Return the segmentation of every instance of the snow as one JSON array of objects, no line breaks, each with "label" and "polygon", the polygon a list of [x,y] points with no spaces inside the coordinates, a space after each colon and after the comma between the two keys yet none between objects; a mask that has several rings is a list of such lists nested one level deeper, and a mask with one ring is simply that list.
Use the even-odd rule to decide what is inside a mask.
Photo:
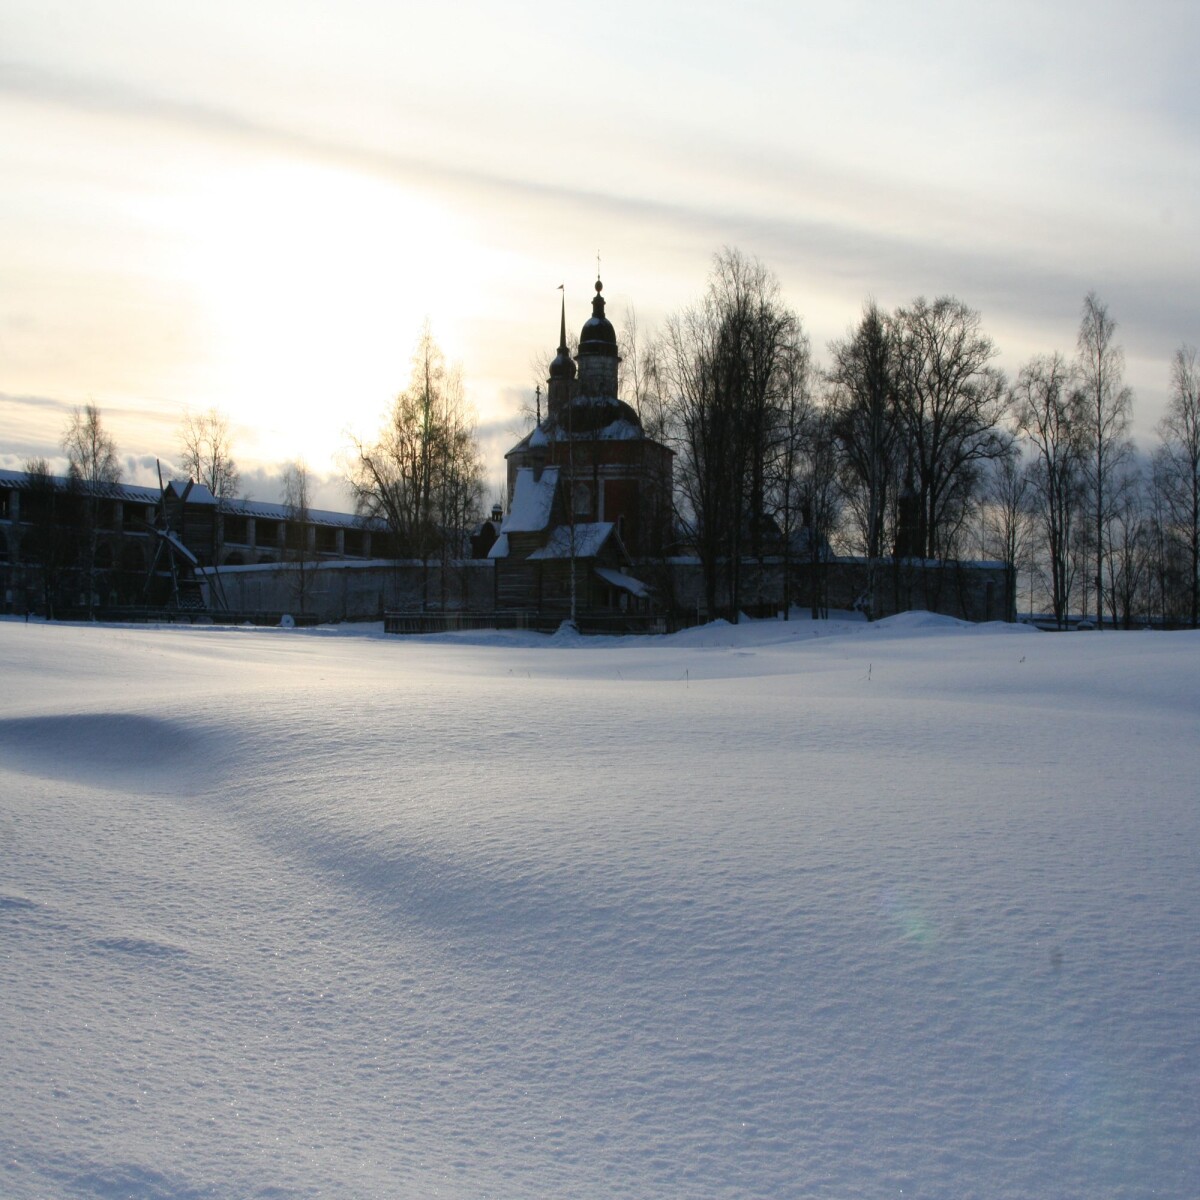
[{"label": "snow", "polygon": [[597,557],[606,540],[614,533],[615,525],[611,522],[576,522],[573,532],[571,525],[559,525],[552,530],[545,544],[528,555],[531,560],[566,559],[571,557],[588,558]]},{"label": "snow", "polygon": [[532,468],[521,468],[517,471],[511,508],[502,525],[502,532],[536,532],[544,529],[549,521],[558,481],[559,472],[557,466],[543,469],[540,477],[536,477]]},{"label": "snow", "polygon": [[283,631],[0,623],[0,1193],[7,1197],[455,1197],[1182,1197],[1200,1195],[1200,845],[1200,637],[1192,633],[1053,634],[908,614],[875,624],[845,620],[717,624],[670,637],[637,639],[480,632],[400,639],[372,627]]},{"label": "snow", "polygon": [[596,567],[596,574],[606,582],[613,586],[626,591],[636,597],[642,598],[649,595],[649,590],[644,583],[629,575],[609,568]]}]

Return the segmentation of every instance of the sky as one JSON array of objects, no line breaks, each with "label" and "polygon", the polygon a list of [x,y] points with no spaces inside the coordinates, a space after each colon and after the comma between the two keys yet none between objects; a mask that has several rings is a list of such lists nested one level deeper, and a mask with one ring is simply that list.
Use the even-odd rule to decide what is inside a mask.
[{"label": "sky", "polygon": [[1192,3],[941,4],[665,3],[420,5],[389,0],[213,0],[191,7],[143,0],[0,0],[0,467],[60,455],[59,436],[74,405],[99,404],[133,481],[150,482],[156,457],[176,459],[182,414],[216,408],[227,414],[251,498],[275,501],[279,463],[300,457],[323,482],[321,503],[348,506],[338,482],[351,436],[370,437],[402,385],[423,322],[463,372],[491,476],[497,478],[557,334],[561,283],[570,326],[585,321],[599,256],[609,313],[621,337],[631,310],[644,334],[701,295],[714,253],[732,246],[765,262],[804,321],[820,362],[872,297],[885,308],[951,293],[978,310],[1008,372],[1036,353],[1072,352],[1084,295],[1095,289],[1117,322],[1135,398],[1135,434],[1148,446],[1165,404],[1173,350],[1200,337],[1200,94],[1195,85],[1200,12]]}]

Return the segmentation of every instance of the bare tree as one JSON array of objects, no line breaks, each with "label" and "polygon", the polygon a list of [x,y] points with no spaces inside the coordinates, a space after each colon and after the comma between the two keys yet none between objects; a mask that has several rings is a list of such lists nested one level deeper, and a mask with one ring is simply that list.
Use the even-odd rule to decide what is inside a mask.
[{"label": "bare tree", "polygon": [[419,338],[407,387],[396,398],[374,443],[353,439],[353,457],[349,481],[360,515],[384,520],[395,537],[400,554],[419,558],[422,563],[422,605],[428,606],[428,563],[433,556],[462,541],[463,532],[477,519],[483,492],[483,472],[476,441],[474,416],[464,399],[460,368],[448,366],[427,324]]},{"label": "bare tree", "polygon": [[827,408],[814,408],[808,416],[804,441],[799,459],[799,473],[797,494],[805,533],[805,554],[809,586],[810,613],[813,619],[828,617],[828,549],[830,538],[838,522],[842,493],[838,479],[839,454],[832,414]]},{"label": "bare tree", "polygon": [[185,412],[180,429],[181,464],[193,480],[206,486],[219,503],[235,496],[240,482],[240,476],[231,453],[231,437],[226,416],[216,408],[212,408],[201,414]]},{"label": "bare tree", "polygon": [[896,392],[894,330],[873,301],[866,304],[860,324],[844,339],[830,345],[833,363],[829,373],[829,399],[833,432],[839,451],[844,490],[859,527],[863,549],[868,561],[867,616],[877,615],[877,566],[884,553],[886,507],[897,486],[897,449],[900,431]]},{"label": "bare tree", "polygon": [[821,484],[833,482],[832,476],[827,480],[819,468],[829,460],[814,452],[820,422],[820,434],[827,433],[828,421],[815,409],[812,387],[813,368],[809,340],[797,322],[783,353],[777,403],[777,426],[773,453],[768,470],[768,499],[782,538],[784,620],[791,619],[793,562],[800,532],[807,529],[809,548],[823,536],[814,527],[818,500],[826,495]]},{"label": "bare tree", "polygon": [[1028,464],[1024,461],[1015,443],[1008,453],[993,461],[989,476],[985,507],[985,551],[998,557],[1005,565],[1004,619],[1009,621],[1016,611],[1018,573],[1022,565],[1028,561],[1033,535],[1033,498],[1034,488]]},{"label": "bare tree", "polygon": [[86,582],[87,605],[89,616],[94,614],[99,503],[103,492],[120,481],[121,471],[114,440],[104,427],[100,411],[94,403],[73,409],[62,438],[62,446],[68,460],[68,472],[71,482],[82,493],[84,518],[83,537],[83,572]]},{"label": "bare tree", "polygon": [[1051,603],[1058,628],[1065,628],[1074,576],[1073,552],[1075,527],[1082,500],[1082,448],[1079,422],[1080,394],[1074,385],[1074,371],[1060,353],[1047,357],[1036,357],[1021,368],[1010,397],[1018,429],[1028,439],[1034,454],[1032,477],[1048,561]]},{"label": "bare tree", "polygon": [[296,460],[285,467],[282,478],[282,500],[287,512],[286,535],[286,555],[291,567],[292,588],[301,613],[306,613],[311,596],[315,566],[315,553],[311,544],[310,501],[311,488],[308,468],[302,460]]},{"label": "bare tree", "polygon": [[912,470],[916,504],[914,540],[923,558],[944,558],[953,547],[952,532],[961,527],[981,481],[981,464],[1004,453],[1005,443],[998,427],[1006,407],[1003,375],[989,365],[997,349],[981,329],[980,314],[953,297],[941,297],[930,303],[922,297],[893,317],[897,395],[907,468]]},{"label": "bare tree", "polygon": [[1107,600],[1112,625],[1130,630],[1136,617],[1150,610],[1149,585],[1153,575],[1152,561],[1154,546],[1152,512],[1148,504],[1141,474],[1134,462],[1128,461],[1113,482],[1110,519],[1106,531]]},{"label": "bare tree", "polygon": [[782,371],[797,324],[796,316],[781,303],[778,280],[759,262],[730,249],[717,255],[703,300],[668,321],[664,345],[671,439],[678,453],[676,475],[681,499],[680,518],[696,547],[702,565],[708,613],[717,614],[724,575],[730,618],[736,621],[741,601],[743,554],[759,555],[765,530],[767,466],[777,434],[778,400]]},{"label": "bare tree", "polygon": [[1089,491],[1090,522],[1088,536],[1094,573],[1087,581],[1095,589],[1097,625],[1102,627],[1104,609],[1103,596],[1108,525],[1113,513],[1112,483],[1121,466],[1133,451],[1128,436],[1133,391],[1123,384],[1124,354],[1115,341],[1116,323],[1094,291],[1085,297],[1078,337],[1077,371],[1081,400],[1080,416],[1087,449],[1083,462]]},{"label": "bare tree", "polygon": [[1159,427],[1161,443],[1157,452],[1155,477],[1165,504],[1172,534],[1179,544],[1186,564],[1187,618],[1192,629],[1200,626],[1200,365],[1195,347],[1184,345],[1177,350],[1172,363],[1171,391],[1167,411]]}]

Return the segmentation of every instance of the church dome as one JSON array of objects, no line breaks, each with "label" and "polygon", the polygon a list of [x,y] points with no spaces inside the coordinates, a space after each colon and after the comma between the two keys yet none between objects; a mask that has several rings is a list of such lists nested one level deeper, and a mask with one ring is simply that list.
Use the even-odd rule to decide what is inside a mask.
[{"label": "church dome", "polygon": [[602,295],[602,283],[598,278],[595,285],[596,294],[592,302],[593,315],[582,327],[579,344],[579,357],[594,355],[614,358],[618,357],[617,342],[614,328],[604,315],[605,302]]},{"label": "church dome", "polygon": [[565,346],[560,346],[556,355],[549,365],[549,376],[551,380],[558,379],[574,380],[576,370],[575,364]]}]

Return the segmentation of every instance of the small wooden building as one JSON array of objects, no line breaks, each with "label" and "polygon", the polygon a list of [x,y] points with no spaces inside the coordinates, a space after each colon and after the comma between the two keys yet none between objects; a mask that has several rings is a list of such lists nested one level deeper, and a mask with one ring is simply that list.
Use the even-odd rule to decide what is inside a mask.
[{"label": "small wooden building", "polygon": [[517,469],[512,504],[489,555],[494,564],[495,611],[513,611],[564,620],[574,616],[611,616],[649,612],[651,590],[630,571],[631,561],[613,521],[573,521],[568,512],[564,473],[554,466],[535,471],[532,467]]}]

